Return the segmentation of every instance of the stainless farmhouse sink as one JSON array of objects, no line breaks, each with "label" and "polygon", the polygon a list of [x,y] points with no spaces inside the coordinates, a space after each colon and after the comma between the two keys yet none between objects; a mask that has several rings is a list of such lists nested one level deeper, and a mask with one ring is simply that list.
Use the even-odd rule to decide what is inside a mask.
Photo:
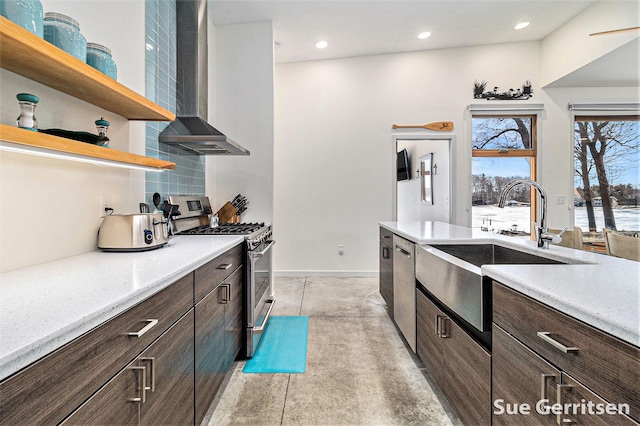
[{"label": "stainless farmhouse sink", "polygon": [[566,264],[566,262],[562,262],[495,244],[464,244],[448,245],[441,244],[430,246],[434,248],[478,267],[489,264]]},{"label": "stainless farmhouse sink", "polygon": [[581,263],[572,261],[560,261],[497,244],[436,244],[425,246],[418,246],[416,257],[416,278],[425,289],[448,311],[469,324],[477,330],[469,330],[482,340],[489,339],[491,316],[491,282],[486,276],[483,281],[480,266],[492,264],[533,264],[560,265],[570,263]]}]

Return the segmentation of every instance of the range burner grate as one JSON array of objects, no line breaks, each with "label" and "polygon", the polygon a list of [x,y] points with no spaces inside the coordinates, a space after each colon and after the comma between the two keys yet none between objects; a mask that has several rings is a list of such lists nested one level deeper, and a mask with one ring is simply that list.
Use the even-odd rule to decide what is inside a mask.
[{"label": "range burner grate", "polygon": [[208,226],[203,226],[195,228],[182,232],[182,234],[199,235],[243,235],[250,234],[264,227],[264,223],[221,223],[216,227],[212,228]]}]

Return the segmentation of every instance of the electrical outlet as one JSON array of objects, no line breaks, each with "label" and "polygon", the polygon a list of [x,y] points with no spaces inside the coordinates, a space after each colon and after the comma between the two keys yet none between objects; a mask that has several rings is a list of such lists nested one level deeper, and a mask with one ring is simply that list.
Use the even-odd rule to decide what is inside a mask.
[{"label": "electrical outlet", "polygon": [[109,214],[108,208],[109,210],[111,207],[111,199],[110,195],[101,195],[100,197],[99,212],[99,217],[103,217]]},{"label": "electrical outlet", "polygon": [[343,245],[339,245],[338,248],[338,253],[340,256],[344,255],[345,251],[345,246]]}]

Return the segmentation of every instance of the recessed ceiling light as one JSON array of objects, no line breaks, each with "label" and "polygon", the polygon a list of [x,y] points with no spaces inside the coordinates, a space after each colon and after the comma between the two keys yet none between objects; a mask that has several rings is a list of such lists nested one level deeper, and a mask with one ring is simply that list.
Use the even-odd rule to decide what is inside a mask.
[{"label": "recessed ceiling light", "polygon": [[320,41],[316,43],[316,47],[319,49],[323,49],[327,47],[328,45],[329,44],[325,41]]},{"label": "recessed ceiling light", "polygon": [[514,26],[514,28],[517,30],[519,30],[527,27],[528,25],[529,27],[530,22],[521,22]]},{"label": "recessed ceiling light", "polygon": [[426,39],[431,36],[431,33],[429,32],[423,32],[418,35],[419,40],[420,39]]}]

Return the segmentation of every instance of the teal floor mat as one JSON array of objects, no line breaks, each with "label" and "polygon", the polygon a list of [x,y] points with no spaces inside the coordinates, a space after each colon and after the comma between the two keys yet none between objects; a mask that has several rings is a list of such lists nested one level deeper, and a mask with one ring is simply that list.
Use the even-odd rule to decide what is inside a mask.
[{"label": "teal floor mat", "polygon": [[306,369],[306,360],[308,329],[308,316],[271,316],[254,356],[247,361],[243,369],[243,373],[304,373]]}]

